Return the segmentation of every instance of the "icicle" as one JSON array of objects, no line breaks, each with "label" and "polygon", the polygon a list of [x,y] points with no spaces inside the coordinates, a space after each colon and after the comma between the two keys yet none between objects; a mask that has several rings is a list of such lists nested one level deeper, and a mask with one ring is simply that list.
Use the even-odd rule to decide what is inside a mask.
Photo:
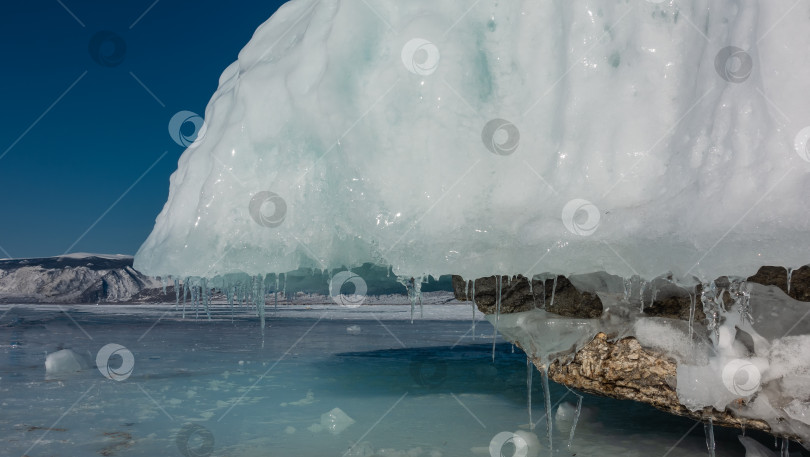
[{"label": "icicle", "polygon": [[789,457],[789,441],[788,439],[783,437],[782,439],[781,456],[782,457]]},{"label": "icicle", "polygon": [[744,436],[745,436],[746,428],[744,423],[741,423],[741,435]]},{"label": "icicle", "polygon": [[550,302],[548,307],[553,309],[554,304],[554,300],[556,291],[557,281],[558,276],[556,274],[553,280],[552,291]]},{"label": "icicle", "polygon": [[793,272],[793,268],[787,268],[787,292],[788,296],[790,294],[791,280]]},{"label": "icicle", "polygon": [[583,396],[576,393],[569,388],[568,390],[572,393],[574,393],[578,398],[577,406],[576,410],[571,427],[569,435],[569,441],[567,446],[570,451],[574,437],[575,431],[581,412],[582,405],[583,401]]},{"label": "icicle", "polygon": [[418,281],[415,285],[415,292],[418,299],[420,312],[420,319],[423,318],[423,304],[421,294],[422,277],[420,277]]},{"label": "icicle", "polygon": [[473,340],[475,337],[475,331],[476,321],[475,310],[476,306],[475,301],[475,285],[474,281],[471,281],[472,285],[471,284],[472,294],[472,301],[471,305],[472,309],[472,328]]},{"label": "icicle", "polygon": [[207,317],[210,322],[211,316],[209,307],[210,301],[210,290],[207,284],[207,280],[204,278],[202,278],[201,283],[201,294],[202,296],[204,309],[206,313]]},{"label": "icicle", "polygon": [[167,288],[168,282],[167,277],[163,276],[165,277],[161,277],[162,287],[162,294],[165,296],[167,292]]},{"label": "icicle", "polygon": [[689,335],[690,343],[692,342],[695,311],[696,303],[696,288],[693,288],[689,293],[690,302],[689,325]]},{"label": "icicle", "polygon": [[514,343],[512,343],[511,346],[511,352],[513,355],[515,351],[514,350],[515,346],[514,348]]},{"label": "icicle", "polygon": [[543,309],[546,309],[546,284],[547,278],[544,277],[543,280]]},{"label": "icicle", "polygon": [[529,356],[527,354],[526,364],[527,362],[527,405],[529,424],[530,430],[534,430],[534,423],[532,417],[532,380],[534,367]]},{"label": "icicle", "polygon": [[640,306],[640,312],[643,313],[644,311],[644,291],[647,285],[647,281],[642,281],[641,284],[639,292]]},{"label": "icicle", "polygon": [[234,286],[233,286],[229,284],[227,285],[226,294],[227,298],[230,309],[231,316],[231,320],[233,323],[234,319]]},{"label": "icicle", "polygon": [[774,447],[775,449],[778,448],[778,437],[776,436],[774,436]]},{"label": "icicle", "polygon": [[535,296],[533,290],[533,283],[532,278],[529,278],[528,281],[529,288],[533,303],[532,308],[537,309]]},{"label": "icicle", "polygon": [[[274,303],[274,313],[277,312],[278,298],[279,278],[277,273],[275,276]],[[285,284],[286,282],[286,274],[285,276]],[[330,295],[331,293],[333,291],[330,291]]]},{"label": "icicle", "polygon": [[264,277],[261,275],[254,277],[254,283],[256,291],[257,292],[254,296],[254,302],[256,306],[260,321],[260,325],[262,334],[264,337],[265,321],[265,317],[264,288]]},{"label": "icicle", "polygon": [[713,422],[712,418],[709,418],[709,422],[704,424],[704,432],[705,432],[707,448],[710,456],[715,457],[715,442],[713,428]]},{"label": "icicle", "polygon": [[632,290],[632,281],[633,277],[624,279],[624,300],[625,302],[629,302],[631,296]]},{"label": "icicle", "polygon": [[413,324],[416,299],[415,294],[415,278],[411,277],[406,287],[408,294],[410,305],[410,310],[411,324]]},{"label": "icicle", "polygon": [[492,360],[494,363],[495,357],[495,350],[497,335],[501,303],[501,277],[502,276],[498,275],[496,285],[496,322],[493,333],[492,346]]},{"label": "icicle", "polygon": [[186,308],[187,298],[189,291],[189,278],[185,278],[183,282],[183,303],[182,318],[185,319],[185,312]]},{"label": "icicle", "polygon": [[179,309],[179,301],[180,295],[179,284],[179,280],[176,278],[174,278],[174,287],[176,298],[175,307],[175,311]]},{"label": "icicle", "polygon": [[194,284],[191,289],[191,300],[195,310],[195,319],[196,321],[199,317],[199,313],[198,291],[198,285]]},{"label": "icicle", "polygon": [[553,455],[552,433],[553,431],[551,406],[549,382],[548,381],[547,365],[542,365],[541,370],[541,376],[544,392],[544,402],[546,415],[547,433],[547,437],[549,445],[550,454]]},{"label": "icicle", "polygon": [[287,283],[287,273],[284,274],[284,278],[282,294],[283,299],[289,301],[287,297],[286,289]]}]

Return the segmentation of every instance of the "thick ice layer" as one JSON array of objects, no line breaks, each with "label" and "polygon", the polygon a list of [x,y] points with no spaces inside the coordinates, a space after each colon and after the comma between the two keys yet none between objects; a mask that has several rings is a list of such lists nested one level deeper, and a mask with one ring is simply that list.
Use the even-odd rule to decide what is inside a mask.
[{"label": "thick ice layer", "polygon": [[469,277],[550,271],[563,274],[599,271],[650,278],[667,271],[713,279],[722,274],[752,274],[763,264],[798,266],[808,263],[809,194],[806,101],[810,40],[807,5],[788,0],[756,1],[711,0],[599,2],[573,0],[562,2],[439,2],[428,0],[385,2],[293,0],[259,28],[234,63],[225,70],[205,113],[206,135],[184,153],[172,178],[169,198],[151,234],[136,256],[135,267],[148,274],[209,277],[235,272],[258,274],[289,271],[303,265],[322,269],[373,261],[403,276],[454,273]]}]

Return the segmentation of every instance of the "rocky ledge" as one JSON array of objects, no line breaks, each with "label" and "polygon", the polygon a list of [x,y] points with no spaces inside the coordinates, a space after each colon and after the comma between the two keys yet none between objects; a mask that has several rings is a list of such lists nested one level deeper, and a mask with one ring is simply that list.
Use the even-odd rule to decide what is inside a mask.
[{"label": "rocky ledge", "polygon": [[[547,366],[549,378],[558,383],[593,394],[646,403],[666,412],[703,421],[711,420],[715,425],[759,430],[801,442],[807,442],[807,427],[783,414],[776,421],[787,425],[773,427],[774,421],[765,421],[745,413],[747,404],[756,398],[738,398],[722,410],[709,407],[690,409],[679,401],[677,386],[678,360],[664,351],[641,343],[636,337],[619,334],[609,325],[599,330],[598,323],[592,336],[567,357],[553,358]],[[498,278],[494,276],[467,281],[457,275],[452,278],[456,299],[463,301],[474,300],[478,309],[488,315],[496,314],[500,294],[500,316],[538,309],[566,318],[577,318],[602,323],[609,322],[609,303],[604,303],[599,291],[624,290],[624,301],[634,301],[640,316],[687,321],[692,321],[696,337],[708,342],[710,338],[706,317],[700,299],[702,290],[699,284],[691,291],[675,286],[664,277],[658,282],[632,284],[608,274],[585,277],[548,276],[530,281],[522,276]],[[810,301],[810,267],[806,266],[790,272],[784,268],[765,266],[746,281],[769,287],[773,295],[786,295],[797,301]],[[728,278],[718,278],[715,282],[721,292],[728,288]],[[531,357],[538,370],[544,369],[544,362],[538,357]],[[519,341],[512,341],[525,350]]]}]

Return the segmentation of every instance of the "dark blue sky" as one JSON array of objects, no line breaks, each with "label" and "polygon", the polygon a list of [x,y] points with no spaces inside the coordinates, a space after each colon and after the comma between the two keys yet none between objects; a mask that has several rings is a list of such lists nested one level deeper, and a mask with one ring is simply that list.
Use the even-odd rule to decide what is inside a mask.
[{"label": "dark blue sky", "polygon": [[[0,258],[61,255],[67,251],[134,254],[149,232],[168,195],[169,179],[184,148],[173,141],[168,132],[169,119],[183,109],[202,114],[223,70],[233,61],[256,29],[284,2],[276,1],[218,1],[136,0],[125,2],[104,2],[81,0],[36,0],[4,3],[0,7],[0,108]],[[97,50],[98,62],[92,58],[91,48]],[[97,35],[104,30],[115,34]]]}]

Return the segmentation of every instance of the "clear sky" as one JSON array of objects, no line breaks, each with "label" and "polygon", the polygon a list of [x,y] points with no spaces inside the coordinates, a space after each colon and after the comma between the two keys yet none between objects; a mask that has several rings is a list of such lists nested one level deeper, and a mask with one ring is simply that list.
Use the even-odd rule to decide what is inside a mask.
[{"label": "clear sky", "polygon": [[202,115],[222,71],[234,60],[255,31],[284,1],[151,0],[104,2],[84,0],[33,0],[0,4],[0,156],[0,257],[37,257],[82,252],[133,254],[147,237],[168,195],[169,179],[184,148],[176,143],[169,134],[169,120],[183,109]]}]

